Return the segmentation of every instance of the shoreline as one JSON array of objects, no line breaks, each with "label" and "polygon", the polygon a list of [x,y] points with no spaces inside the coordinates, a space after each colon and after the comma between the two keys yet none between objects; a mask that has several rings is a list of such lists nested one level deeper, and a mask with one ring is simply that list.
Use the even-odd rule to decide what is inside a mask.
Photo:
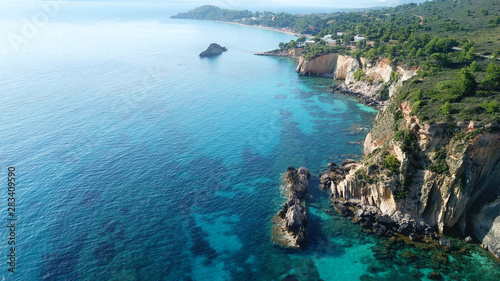
[{"label": "shoreline", "polygon": [[276,28],[260,25],[250,25],[241,23],[224,21],[214,20],[211,21],[215,22],[229,24],[244,26],[248,27],[252,27],[262,29],[279,32],[291,35],[298,37],[304,36],[305,37],[309,39],[314,37],[313,36],[308,34],[302,34],[292,31],[294,30],[288,29],[287,30],[283,29]]}]

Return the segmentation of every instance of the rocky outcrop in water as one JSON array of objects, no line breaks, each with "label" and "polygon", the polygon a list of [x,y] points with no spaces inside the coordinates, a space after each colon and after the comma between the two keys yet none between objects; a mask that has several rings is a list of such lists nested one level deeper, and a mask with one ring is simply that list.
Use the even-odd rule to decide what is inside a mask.
[{"label": "rocky outcrop in water", "polygon": [[297,170],[292,167],[289,167],[285,175],[287,186],[288,199],[282,208],[273,218],[272,236],[271,238],[273,242],[288,248],[298,248],[305,245],[307,242],[307,231],[306,229],[308,220],[306,207],[305,204],[305,198],[307,194],[310,175],[308,170],[302,167]]},{"label": "rocky outcrop in water", "polygon": [[226,49],[228,48],[223,47],[216,43],[211,43],[208,48],[199,55],[201,57],[207,57],[219,55],[228,50]]},{"label": "rocky outcrop in water", "polygon": [[293,48],[291,49],[286,49],[282,50],[278,49],[266,52],[263,52],[255,53],[255,55],[262,56],[269,56],[282,57],[291,58],[297,60],[298,60],[302,53],[304,49],[302,48]]},{"label": "rocky outcrop in water", "polygon": [[358,92],[354,90],[345,84],[339,84],[331,87],[332,91],[332,93],[340,93],[351,97],[355,99],[359,102],[369,106],[376,109],[381,109],[384,103],[379,97],[370,95],[367,95],[362,92]]}]

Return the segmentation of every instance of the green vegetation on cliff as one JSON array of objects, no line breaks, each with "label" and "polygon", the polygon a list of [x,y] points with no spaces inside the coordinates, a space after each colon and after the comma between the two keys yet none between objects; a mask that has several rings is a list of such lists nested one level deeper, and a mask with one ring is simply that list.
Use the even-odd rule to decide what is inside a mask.
[{"label": "green vegetation on cliff", "polygon": [[197,19],[212,20],[243,23],[249,25],[260,25],[278,28],[290,28],[294,30],[298,33],[311,34],[316,34],[316,30],[324,28],[325,23],[321,16],[315,14],[298,16],[287,13],[275,13],[266,11],[253,13],[247,10],[241,11],[235,10],[223,9],[210,5],[206,5],[194,9],[187,12],[178,14],[171,18]]}]

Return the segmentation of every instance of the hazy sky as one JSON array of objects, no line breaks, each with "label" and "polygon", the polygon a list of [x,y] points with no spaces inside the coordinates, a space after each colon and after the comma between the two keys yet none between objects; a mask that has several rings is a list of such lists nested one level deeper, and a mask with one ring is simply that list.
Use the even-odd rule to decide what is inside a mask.
[{"label": "hazy sky", "polygon": [[210,2],[215,4],[219,3],[222,5],[239,6],[237,5],[246,6],[297,6],[320,7],[363,7],[386,6],[392,6],[403,3],[414,2],[423,2],[423,0],[307,0],[309,1],[301,0],[255,0],[251,1],[247,0],[210,0],[206,1],[198,0],[187,0],[181,2],[191,2],[195,4],[200,4]]},{"label": "hazy sky", "polygon": [[157,2],[198,6],[209,4],[226,8],[239,9],[243,9],[247,7],[255,7],[280,6],[289,7],[293,6],[308,7],[318,7],[341,8],[356,8],[382,6],[394,6],[400,4],[413,2],[416,3],[424,2],[426,0],[68,0],[71,1],[98,1],[121,2]]}]

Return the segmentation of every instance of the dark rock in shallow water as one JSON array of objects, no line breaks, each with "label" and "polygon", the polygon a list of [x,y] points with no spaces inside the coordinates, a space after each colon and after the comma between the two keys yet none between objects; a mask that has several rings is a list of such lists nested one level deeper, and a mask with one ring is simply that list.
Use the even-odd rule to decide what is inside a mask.
[{"label": "dark rock in shallow water", "polygon": [[414,221],[402,221],[404,222],[400,222],[397,232],[398,232],[406,236],[408,236],[412,233],[418,232],[415,224]]},{"label": "dark rock in shallow water", "polygon": [[282,278],[282,281],[298,281],[300,280],[296,277],[292,275],[290,275],[286,276],[283,280]]},{"label": "dark rock in shallow water", "polygon": [[392,225],[394,224],[394,220],[393,219],[386,215],[377,215],[375,218],[375,220],[379,223],[386,225]]},{"label": "dark rock in shallow water", "polygon": [[377,235],[382,236],[386,234],[386,227],[383,225],[376,223],[374,223],[373,226],[373,230]]},{"label": "dark rock in shallow water", "polygon": [[352,159],[348,159],[344,160],[341,164],[341,166],[346,166],[344,165],[355,163],[356,161]]},{"label": "dark rock in shallow water", "polygon": [[372,224],[370,220],[365,218],[364,218],[360,220],[359,223],[363,228],[367,228],[371,227]]},{"label": "dark rock in shallow water", "polygon": [[357,101],[369,106],[377,109],[381,108],[382,104],[382,102],[376,98],[367,96],[363,93],[354,91],[351,89],[345,84],[338,84],[340,85],[336,85],[332,86],[332,93],[336,92],[350,96],[356,99]]},{"label": "dark rock in shallow water", "polygon": [[429,235],[430,238],[437,240],[439,239],[439,237],[436,233],[432,228],[426,228],[424,234]]},{"label": "dark rock in shallow water", "polygon": [[296,233],[297,233],[296,242],[297,245],[302,246],[306,244],[307,242],[307,231],[305,227],[303,226],[301,226]]},{"label": "dark rock in shallow water", "polygon": [[409,238],[413,241],[415,241],[417,239],[417,235],[415,233],[411,233],[409,236]]},{"label": "dark rock in shallow water", "polygon": [[352,213],[350,209],[345,205],[339,202],[335,202],[337,203],[334,203],[334,209],[340,214],[345,216],[349,216],[353,214]]},{"label": "dark rock in shallow water", "polygon": [[320,188],[323,189],[328,189],[326,188],[330,187],[332,179],[330,178],[328,174],[324,174],[320,176]]},{"label": "dark rock in shallow water", "polygon": [[439,239],[439,245],[444,247],[448,247],[448,248],[452,246],[451,241],[449,239],[442,237],[440,238]]},{"label": "dark rock in shallow water", "polygon": [[403,251],[402,251],[401,255],[406,261],[411,262],[416,260],[417,259],[417,255],[409,250],[405,250]]},{"label": "dark rock in shallow water", "polygon": [[427,277],[429,278],[427,279],[434,280],[442,280],[442,277],[440,273],[436,271],[432,271],[434,272],[430,272]]},{"label": "dark rock in shallow water", "polygon": [[219,55],[228,50],[226,49],[228,48],[223,47],[218,44],[214,43],[211,43],[208,48],[199,55],[201,57],[206,57]]}]

